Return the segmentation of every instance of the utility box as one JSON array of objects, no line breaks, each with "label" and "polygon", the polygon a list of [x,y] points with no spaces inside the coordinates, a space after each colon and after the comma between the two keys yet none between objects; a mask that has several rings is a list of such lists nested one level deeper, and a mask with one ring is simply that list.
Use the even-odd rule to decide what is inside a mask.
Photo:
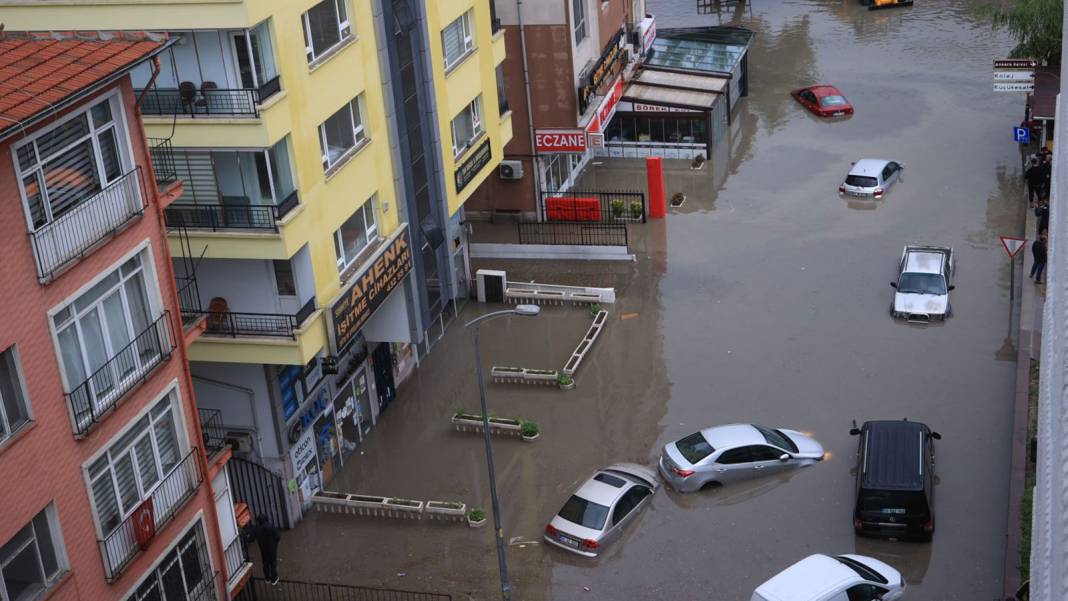
[{"label": "utility box", "polygon": [[497,270],[479,269],[476,274],[477,300],[481,303],[503,303],[505,299],[506,277],[506,272]]}]

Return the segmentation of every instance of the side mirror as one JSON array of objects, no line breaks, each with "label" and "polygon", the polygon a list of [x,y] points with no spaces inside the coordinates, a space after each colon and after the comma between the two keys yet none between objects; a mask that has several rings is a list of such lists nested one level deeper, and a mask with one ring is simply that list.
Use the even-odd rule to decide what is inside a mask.
[{"label": "side mirror", "polygon": [[932,431],[930,434],[930,437],[936,440],[941,440],[942,437],[941,437],[940,433]]},{"label": "side mirror", "polygon": [[779,461],[783,462],[787,461],[792,457],[788,454],[785,453],[781,455],[780,454]]},{"label": "side mirror", "polygon": [[896,289],[897,287],[897,283],[892,281],[891,283],[890,281],[890,286]]},{"label": "side mirror", "polygon": [[851,436],[855,436],[860,435],[861,432],[859,428],[855,427],[851,428],[849,432]]},{"label": "side mirror", "polygon": [[947,288],[948,291],[951,291],[955,289],[955,285],[949,285]]}]

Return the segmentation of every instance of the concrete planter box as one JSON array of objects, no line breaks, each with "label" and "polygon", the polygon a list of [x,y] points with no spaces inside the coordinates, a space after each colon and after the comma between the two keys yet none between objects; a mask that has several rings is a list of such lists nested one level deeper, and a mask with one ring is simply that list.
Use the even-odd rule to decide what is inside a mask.
[{"label": "concrete planter box", "polygon": [[[491,434],[499,434],[520,436],[520,420],[509,418],[489,417]],[[482,416],[474,415],[453,415],[450,421],[458,431],[468,431],[481,432],[484,427]]]},{"label": "concrete planter box", "polygon": [[323,512],[365,516],[410,519],[418,519],[423,511],[425,504],[421,501],[405,499],[375,496],[339,493],[328,491],[320,491],[314,495],[312,499],[313,505],[316,509]]},{"label": "concrete planter box", "polygon": [[387,498],[384,505],[388,510],[418,514],[422,513],[424,508],[424,502],[415,500],[396,498]]},{"label": "concrete planter box", "polygon": [[431,519],[461,521],[466,518],[467,508],[466,504],[458,502],[432,501],[426,501],[424,508],[424,515]]},{"label": "concrete planter box", "polygon": [[555,382],[559,373],[555,370],[538,370],[524,369],[524,379],[532,381],[544,381]]},{"label": "concrete planter box", "polygon": [[484,526],[487,522],[487,518],[484,517],[482,520],[474,521],[469,517],[465,519],[467,519],[468,525],[472,528],[480,528]]},{"label": "concrete planter box", "polygon": [[502,383],[547,384],[554,384],[558,375],[557,370],[551,370],[533,369],[513,367],[501,367],[495,366],[491,368],[491,376],[495,382]]},{"label": "concrete planter box", "polygon": [[591,325],[563,367],[562,373],[572,377],[598,337],[606,324],[608,315],[607,311],[601,310],[595,316]]}]

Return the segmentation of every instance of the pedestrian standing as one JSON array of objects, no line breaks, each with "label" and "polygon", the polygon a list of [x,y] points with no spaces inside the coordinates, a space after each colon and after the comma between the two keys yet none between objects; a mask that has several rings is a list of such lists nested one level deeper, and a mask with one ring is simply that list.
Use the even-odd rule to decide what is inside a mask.
[{"label": "pedestrian standing", "polygon": [[1030,271],[1029,277],[1033,278],[1036,284],[1042,283],[1044,271],[1046,266],[1047,258],[1046,233],[1042,232],[1037,239],[1032,245],[1033,265]]},{"label": "pedestrian standing", "polygon": [[273,585],[277,585],[279,581],[277,570],[277,551],[280,538],[278,530],[271,525],[266,515],[260,514],[256,519],[256,524],[251,528],[250,538],[256,541],[259,547],[263,566],[264,578]]},{"label": "pedestrian standing", "polygon": [[1043,177],[1043,185],[1041,195],[1042,198],[1048,199],[1051,191],[1052,169],[1052,154],[1047,154],[1044,159],[1040,162],[1040,166]]},{"label": "pedestrian standing", "polygon": [[1045,176],[1037,158],[1032,158],[1031,165],[1025,172],[1025,178],[1027,185],[1029,203],[1033,206],[1041,196],[1042,190],[1045,180]]},{"label": "pedestrian standing", "polygon": [[1040,200],[1035,206],[1034,212],[1036,217],[1036,235],[1048,230],[1049,214],[1049,203],[1048,198],[1044,200]]}]

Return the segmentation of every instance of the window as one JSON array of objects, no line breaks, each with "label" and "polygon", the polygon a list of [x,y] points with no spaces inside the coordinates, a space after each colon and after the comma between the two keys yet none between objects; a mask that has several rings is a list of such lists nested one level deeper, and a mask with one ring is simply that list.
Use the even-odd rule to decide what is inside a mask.
[{"label": "window", "polygon": [[610,509],[606,506],[595,503],[574,495],[573,494],[560,511],[558,515],[562,518],[573,523],[595,530],[601,530],[605,524]]},{"label": "window", "polygon": [[11,347],[0,353],[0,442],[6,439],[24,425],[30,421],[29,407],[25,395],[15,347]]},{"label": "window", "polygon": [[454,156],[458,156],[468,149],[478,137],[482,135],[483,129],[481,106],[481,96],[479,96],[457,115],[452,121],[452,140]]},{"label": "window", "polygon": [[693,464],[695,464],[704,459],[715,450],[704,437],[700,431],[679,440],[675,443],[676,447],[686,460]]},{"label": "window", "polygon": [[365,131],[362,118],[363,96],[362,94],[348,103],[319,126],[320,142],[321,146],[323,167],[327,170],[339,163],[344,156],[365,140]]},{"label": "window", "polygon": [[509,111],[510,109],[507,98],[505,84],[505,79],[503,71],[503,64],[496,66],[496,87],[498,98],[499,115],[503,115]]},{"label": "window", "polygon": [[351,26],[347,15],[346,0],[324,0],[302,14],[304,39],[307,58],[309,64],[320,58],[344,40],[352,35]]},{"label": "window", "polygon": [[335,233],[335,248],[339,273],[343,273],[345,269],[353,265],[360,256],[377,238],[377,225],[375,219],[374,206],[377,200],[373,196],[350,216]]},{"label": "window", "polygon": [[625,480],[616,476],[611,475],[604,473],[599,473],[594,476],[593,480],[607,484],[615,488],[621,488],[627,484]]},{"label": "window", "polygon": [[448,70],[456,64],[474,48],[473,29],[471,22],[472,18],[472,11],[470,10],[451,23],[441,32],[445,69]]},{"label": "window", "polygon": [[277,293],[281,296],[296,296],[296,289],[292,266],[289,260],[272,260]]},{"label": "window", "polygon": [[750,456],[749,447],[742,447],[725,451],[717,460],[716,463],[723,464],[738,464],[750,462]]},{"label": "window", "polygon": [[755,445],[750,447],[750,461],[756,462],[767,461],[778,461],[780,456],[784,454],[783,450],[776,449],[772,447],[764,445]]},{"label": "window", "polygon": [[769,444],[776,447],[794,452],[798,452],[798,448],[791,439],[778,429],[771,429],[761,426],[753,425],[763,436]]},{"label": "window", "polygon": [[39,598],[67,569],[66,560],[54,505],[49,505],[0,548],[0,601],[19,601]]},{"label": "window", "polygon": [[32,230],[36,231],[57,219],[97,194],[104,188],[121,178],[132,161],[127,153],[126,137],[121,133],[114,115],[118,105],[114,95],[41,134],[16,149],[19,177],[28,217]]},{"label": "window", "polygon": [[138,336],[148,330],[154,320],[148,299],[143,264],[147,255],[143,252],[125,262],[76,299],[56,312],[52,318],[57,335],[62,368],[72,397],[76,422],[81,425],[103,410],[129,387],[130,382],[160,361],[162,351],[160,338],[156,335]]},{"label": "window", "polygon": [[572,0],[575,43],[577,45],[587,37],[586,18],[585,12],[586,12],[585,4],[587,0]]},{"label": "window", "polygon": [[876,601],[882,598],[882,596],[887,590],[877,586],[869,584],[860,584],[849,588],[846,592],[849,601]]},{"label": "window", "polygon": [[166,554],[158,566],[126,601],[184,601],[211,597],[213,571],[206,545],[202,525],[198,523],[190,530],[170,552]]},{"label": "window", "polygon": [[623,495],[623,496],[617,503],[613,513],[613,525],[618,524],[625,519],[628,514],[641,503],[651,491],[643,486],[635,486]]},{"label": "window", "polygon": [[[115,530],[143,501],[150,496],[171,471],[180,463],[182,456],[174,412],[174,391],[158,403],[123,434],[88,468],[93,505],[101,531],[105,537]],[[167,515],[173,507],[163,505],[168,501],[175,504],[184,497],[176,490],[153,508],[156,516]]]}]

